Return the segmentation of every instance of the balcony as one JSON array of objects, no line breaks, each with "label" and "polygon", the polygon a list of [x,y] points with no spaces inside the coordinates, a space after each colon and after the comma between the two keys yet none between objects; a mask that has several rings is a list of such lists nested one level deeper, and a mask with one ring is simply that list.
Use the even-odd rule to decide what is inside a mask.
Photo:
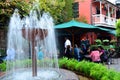
[{"label": "balcony", "polygon": [[93,24],[96,26],[104,26],[108,27],[115,28],[115,25],[116,19],[111,17],[106,16],[102,14],[96,14],[92,16],[93,18]]}]

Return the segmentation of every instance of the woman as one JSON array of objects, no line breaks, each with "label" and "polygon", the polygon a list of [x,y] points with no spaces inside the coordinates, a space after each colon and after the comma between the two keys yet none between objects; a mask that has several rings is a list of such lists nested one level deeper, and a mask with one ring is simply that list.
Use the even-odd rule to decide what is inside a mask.
[{"label": "woman", "polygon": [[98,63],[100,63],[101,59],[100,58],[100,53],[96,47],[93,47],[90,53],[90,56],[93,62]]}]

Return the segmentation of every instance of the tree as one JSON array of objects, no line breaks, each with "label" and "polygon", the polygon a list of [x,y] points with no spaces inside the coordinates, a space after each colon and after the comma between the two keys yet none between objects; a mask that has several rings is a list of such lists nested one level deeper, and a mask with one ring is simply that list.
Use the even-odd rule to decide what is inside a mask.
[{"label": "tree", "polygon": [[26,3],[26,0],[9,0],[11,1],[6,0],[2,0],[0,3],[0,17],[2,17],[0,21],[0,23],[5,24],[7,23],[8,24],[10,16],[13,14],[15,8],[16,8],[18,9],[20,14],[21,14],[21,18],[22,17],[26,15],[30,12],[31,8],[32,8],[37,5],[38,5],[39,8],[41,12],[49,12],[53,18],[55,22],[55,23],[59,23],[64,20],[63,19],[62,17],[63,15],[62,11],[63,13],[63,9],[65,6],[65,0],[51,0],[53,1],[49,0],[28,0]]},{"label": "tree", "polygon": [[61,22],[65,22],[71,20],[73,17],[73,9],[72,8],[74,0],[65,0],[65,6],[62,11],[62,15],[60,16],[61,18]]},{"label": "tree", "polygon": [[59,23],[61,21],[62,11],[65,6],[65,0],[39,0],[39,6],[41,11],[45,12],[49,12],[54,19],[55,23]]},{"label": "tree", "polygon": [[117,19],[116,26],[116,31],[117,35],[115,36],[120,37],[120,18],[118,21]]},{"label": "tree", "polygon": [[25,2],[25,0],[20,1],[22,0],[14,0],[10,1],[6,0],[2,0],[1,2],[0,0],[0,18],[1,16],[0,23],[3,27],[4,26],[7,24],[8,24],[10,16],[12,15],[16,7],[19,11],[21,15],[22,14],[23,17],[25,15],[28,14],[29,11],[31,6],[30,3],[32,1],[27,2],[29,3]]},{"label": "tree", "polygon": [[77,20],[81,22],[88,23],[88,22],[85,16],[83,15],[80,16],[80,17],[75,20]]},{"label": "tree", "polygon": [[116,26],[116,33],[118,44],[119,47],[120,45],[120,18],[118,21],[117,19]]}]

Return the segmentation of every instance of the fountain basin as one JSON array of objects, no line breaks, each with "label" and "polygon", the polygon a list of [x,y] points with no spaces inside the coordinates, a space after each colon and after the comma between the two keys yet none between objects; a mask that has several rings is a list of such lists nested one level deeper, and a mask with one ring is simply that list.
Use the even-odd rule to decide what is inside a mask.
[{"label": "fountain basin", "polygon": [[[36,77],[32,77],[31,73],[33,73],[29,70],[31,69],[23,69],[19,70],[16,72],[14,72],[16,73],[11,75],[11,73],[9,73],[9,74],[6,78],[4,74],[2,77],[1,75],[0,80],[79,80],[78,76],[74,73],[71,71],[63,69],[59,69],[59,73],[56,69],[44,69],[42,68],[38,70],[38,76]],[[11,76],[14,75],[14,78]]]}]

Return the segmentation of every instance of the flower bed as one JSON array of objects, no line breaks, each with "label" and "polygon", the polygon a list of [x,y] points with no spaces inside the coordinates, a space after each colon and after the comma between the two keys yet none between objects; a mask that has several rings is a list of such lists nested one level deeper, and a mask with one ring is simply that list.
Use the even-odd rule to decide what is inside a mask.
[{"label": "flower bed", "polygon": [[120,78],[120,72],[117,72],[113,70],[109,69],[106,69],[108,68],[104,66],[104,65],[91,62],[85,61],[78,62],[78,61],[74,59],[62,58],[60,59],[59,60],[59,65],[61,68],[65,68],[76,72],[80,74],[84,75],[88,77],[92,77],[93,79],[94,80],[119,80]]}]

